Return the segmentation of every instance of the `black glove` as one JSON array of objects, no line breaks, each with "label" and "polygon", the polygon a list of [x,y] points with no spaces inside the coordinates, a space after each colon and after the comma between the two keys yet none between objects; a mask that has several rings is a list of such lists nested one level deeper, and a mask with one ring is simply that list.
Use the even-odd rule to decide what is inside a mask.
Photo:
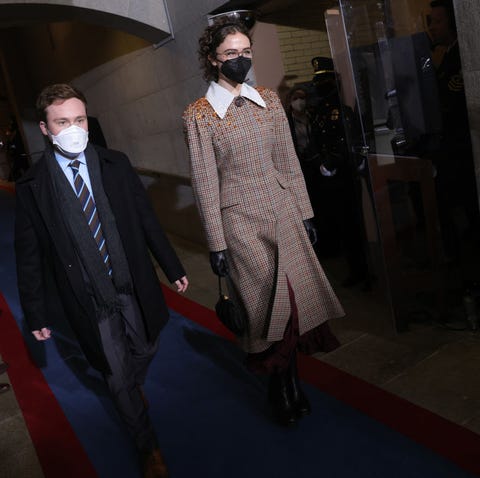
[{"label": "black glove", "polygon": [[226,254],[226,250],[215,252],[210,252],[210,262],[212,270],[215,274],[221,277],[226,277],[229,273],[229,268],[227,259]]},{"label": "black glove", "polygon": [[311,219],[302,220],[304,225],[310,241],[312,245],[315,245],[317,241],[317,231]]}]

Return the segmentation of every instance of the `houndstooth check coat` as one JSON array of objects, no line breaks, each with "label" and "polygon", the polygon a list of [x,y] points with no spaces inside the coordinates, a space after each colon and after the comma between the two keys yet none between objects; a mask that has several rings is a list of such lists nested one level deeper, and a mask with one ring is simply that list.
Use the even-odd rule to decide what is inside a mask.
[{"label": "houndstooth check coat", "polygon": [[313,216],[301,169],[295,152],[288,123],[278,96],[270,89],[256,88],[267,105],[265,109],[248,99],[240,108],[233,101],[222,120],[204,97],[189,105],[184,114],[184,122],[191,163],[191,180],[196,201],[209,249],[213,251],[227,250],[230,273],[235,290],[229,292],[239,298],[248,317],[249,329],[247,334],[240,339],[242,347],[249,353],[261,352],[282,338],[290,316],[290,306],[287,282],[287,276],[294,292],[298,313],[300,335],[331,318],[343,316],[344,312],[333,291],[315,255],[302,221]]}]

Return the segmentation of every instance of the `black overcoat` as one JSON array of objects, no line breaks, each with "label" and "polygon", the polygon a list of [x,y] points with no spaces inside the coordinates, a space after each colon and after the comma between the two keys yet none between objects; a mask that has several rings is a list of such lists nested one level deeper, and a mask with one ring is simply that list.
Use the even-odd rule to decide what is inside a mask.
[{"label": "black overcoat", "polygon": [[[92,366],[103,372],[109,372],[109,366],[101,346],[100,335],[91,298],[88,294],[78,258],[60,212],[61,205],[56,199],[44,156],[16,183],[15,249],[20,300],[26,321],[31,330],[38,330],[44,327],[55,325],[55,320],[68,320],[86,357]],[[186,275],[183,268],[160,225],[142,184],[125,154],[95,146],[99,159],[103,186],[113,213],[127,259],[136,297],[142,313],[149,340],[155,340],[168,319],[168,311],[150,254],[154,257],[171,283]]]}]

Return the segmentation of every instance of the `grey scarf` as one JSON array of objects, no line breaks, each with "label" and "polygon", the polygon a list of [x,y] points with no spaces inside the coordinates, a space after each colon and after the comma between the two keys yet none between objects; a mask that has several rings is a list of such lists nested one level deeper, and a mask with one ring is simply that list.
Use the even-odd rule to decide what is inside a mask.
[{"label": "grey scarf", "polygon": [[55,157],[53,149],[50,145],[45,152],[47,166],[60,207],[60,211],[88,280],[92,287],[99,320],[118,311],[117,293],[132,294],[131,280],[126,257],[109,203],[103,188],[98,156],[96,151],[90,144],[85,151],[86,162],[97,210],[101,223],[102,231],[105,238],[112,268],[112,277],[109,276],[78,199],[75,193],[60,167]]}]

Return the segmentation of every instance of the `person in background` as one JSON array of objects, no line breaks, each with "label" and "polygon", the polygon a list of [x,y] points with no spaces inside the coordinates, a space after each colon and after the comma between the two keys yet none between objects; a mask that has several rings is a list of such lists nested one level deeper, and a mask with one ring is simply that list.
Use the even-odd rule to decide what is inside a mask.
[{"label": "person in background", "polygon": [[122,153],[89,144],[86,99],[80,91],[68,84],[55,84],[44,88],[37,100],[41,131],[48,141],[43,157],[16,183],[15,249],[20,300],[26,321],[37,341],[50,340],[55,321],[68,321],[89,363],[102,373],[117,409],[135,443],[142,465],[145,478],[166,478],[168,474],[147,409],[143,386],[149,365],[157,349],[159,335],[168,318],[168,311],[150,254],[154,257],[169,280],[183,293],[189,285],[183,267],[159,224],[143,186],[126,156]]},{"label": "person in background", "polygon": [[318,254],[322,257],[344,254],[349,273],[342,282],[343,287],[351,287],[360,283],[366,291],[371,287],[366,248],[366,234],[363,221],[362,197],[360,176],[357,163],[357,159],[348,147],[348,138],[354,136],[352,126],[353,111],[341,102],[333,60],[327,57],[314,57],[311,62],[314,69],[314,76],[308,89],[312,141],[318,153],[315,157],[315,166],[318,171],[315,196],[318,205],[315,211],[319,233]]},{"label": "person in background", "polygon": [[307,190],[314,214],[314,220],[318,219],[318,213],[320,208],[319,199],[319,189],[318,187],[320,179],[319,160],[319,153],[316,146],[312,132],[311,116],[307,108],[308,103],[307,90],[302,86],[293,86],[286,96],[286,113],[295,149],[304,177]]},{"label": "person in background", "polygon": [[339,345],[326,322],[330,319],[343,316],[344,312],[317,259],[312,245],[316,240],[316,232],[312,222],[313,213],[283,107],[276,93],[268,89],[251,87],[246,82],[253,55],[250,34],[245,24],[225,22],[208,26],[199,40],[199,57],[209,86],[205,96],[188,106],[184,114],[184,122],[191,163],[191,179],[196,201],[210,251],[211,268],[216,275],[230,277],[230,294],[237,299],[248,321],[248,331],[238,339],[247,354],[247,366],[251,371],[269,374],[268,397],[276,419],[281,425],[294,425],[299,418],[310,413],[311,408],[298,380],[296,355],[298,350],[308,353],[333,350]]},{"label": "person in background", "polygon": [[[477,241],[480,236],[480,215],[474,161],[472,149],[464,82],[455,19],[453,3],[451,0],[435,0],[430,3],[431,9],[429,30],[433,45],[443,47],[445,52],[440,63],[436,69],[436,73],[443,126],[440,148],[436,152],[434,162],[436,173],[435,178],[440,221],[444,246],[447,257],[458,259],[463,255],[464,239],[469,236]],[[474,248],[478,249],[475,243]]]}]

